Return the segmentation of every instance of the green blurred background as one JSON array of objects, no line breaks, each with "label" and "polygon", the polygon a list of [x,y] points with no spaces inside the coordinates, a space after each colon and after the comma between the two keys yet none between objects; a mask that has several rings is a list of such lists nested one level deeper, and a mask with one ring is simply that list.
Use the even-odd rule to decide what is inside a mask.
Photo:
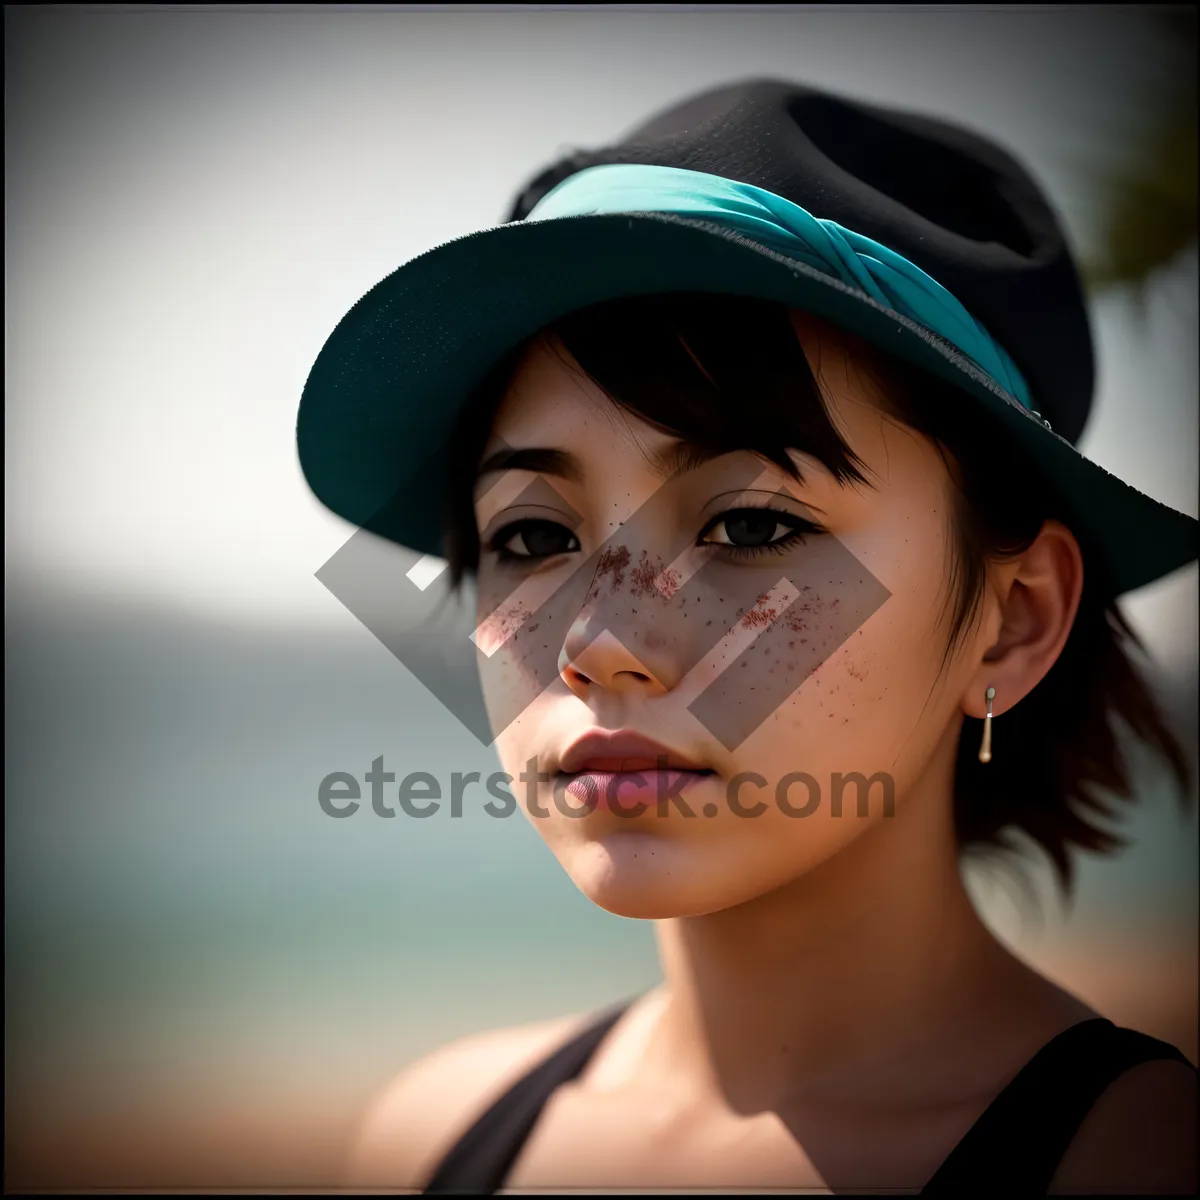
[{"label": "green blurred background", "polygon": [[[353,531],[316,505],[300,478],[292,441],[296,401],[318,348],[350,303],[409,256],[501,218],[516,187],[566,145],[608,141],[658,106],[709,84],[755,74],[781,75],[958,118],[994,135],[1028,161],[1060,207],[1088,275],[1100,384],[1083,450],[1146,492],[1197,514],[1195,10],[1139,8],[641,7],[559,11],[365,9],[6,8],[6,1171],[8,1188],[325,1186],[334,1181],[354,1123],[372,1092],[412,1057],[461,1032],[597,1007],[652,984],[658,977],[651,928],[592,909],[521,819],[490,820],[469,805],[463,819],[328,819],[317,806],[317,783],[332,770],[362,775],[379,755],[395,773],[496,770],[496,763],[313,577]],[[1140,764],[1141,796],[1122,858],[1083,862],[1074,906],[1062,908],[1036,860],[1028,868],[1043,902],[1032,910],[1004,874],[971,875],[987,918],[1030,959],[1118,1020],[1171,1039],[1196,1058],[1196,803],[1183,810],[1159,773]],[[1129,598],[1124,608],[1155,657],[1154,678],[1195,762],[1197,574],[1195,565]]]}]

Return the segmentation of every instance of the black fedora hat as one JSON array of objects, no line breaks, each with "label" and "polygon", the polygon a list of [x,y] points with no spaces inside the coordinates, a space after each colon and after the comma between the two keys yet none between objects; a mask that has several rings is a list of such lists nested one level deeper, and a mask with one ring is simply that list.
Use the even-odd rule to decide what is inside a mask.
[{"label": "black fedora hat", "polygon": [[956,385],[984,420],[1006,427],[1057,489],[1108,590],[1113,596],[1148,583],[1196,558],[1198,522],[1148,497],[1082,456],[1073,445],[1086,425],[1093,388],[1092,345],[1080,282],[1056,214],[1026,170],[999,146],[952,123],[871,105],[795,83],[755,78],[707,91],[656,115],[610,146],[572,152],[542,171],[523,189],[504,223],[451,241],[410,260],[370,290],[341,320],[316,358],[301,399],[297,429],[300,463],[311,489],[327,507],[359,526],[423,553],[441,554],[447,440],[468,395],[508,351],[554,319],[598,302],[628,295],[690,291],[751,295],[811,312]]}]

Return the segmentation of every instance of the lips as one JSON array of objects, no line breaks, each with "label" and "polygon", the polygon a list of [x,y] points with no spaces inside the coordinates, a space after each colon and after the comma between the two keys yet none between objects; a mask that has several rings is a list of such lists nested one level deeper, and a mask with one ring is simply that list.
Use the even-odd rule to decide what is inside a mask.
[{"label": "lips", "polygon": [[633,731],[610,731],[596,730],[588,733],[570,745],[561,758],[560,771],[565,774],[588,772],[618,773],[652,770],[666,768],[703,774],[712,774],[711,769]]}]

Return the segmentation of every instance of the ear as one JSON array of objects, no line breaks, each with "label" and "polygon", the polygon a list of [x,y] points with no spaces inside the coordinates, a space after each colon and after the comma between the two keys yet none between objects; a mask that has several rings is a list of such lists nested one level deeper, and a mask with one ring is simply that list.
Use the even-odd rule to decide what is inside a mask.
[{"label": "ear", "polygon": [[1083,588],[1083,560],[1077,540],[1066,526],[1055,520],[1046,521],[1032,545],[1017,558],[1004,561],[989,572],[982,626],[985,652],[961,700],[962,712],[978,719],[987,714],[986,689],[994,687],[993,715],[999,715],[1015,706],[1043,679],[1059,656],[1071,630]]}]

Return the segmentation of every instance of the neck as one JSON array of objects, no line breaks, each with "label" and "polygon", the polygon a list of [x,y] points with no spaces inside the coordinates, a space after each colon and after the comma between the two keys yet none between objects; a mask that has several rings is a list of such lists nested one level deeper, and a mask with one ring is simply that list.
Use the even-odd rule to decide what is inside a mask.
[{"label": "neck", "polygon": [[880,820],[832,858],[788,885],[741,905],[704,916],[659,922],[659,940],[666,985],[647,1054],[682,1086],[718,1089],[732,1105],[753,1110],[802,1093],[834,1103],[850,1080],[869,1078],[878,1095],[913,1088],[913,1062],[946,1043],[970,1012],[991,1006],[1012,961],[983,926],[962,883],[954,835],[951,798],[952,754],[942,770],[899,800],[894,818]]}]

